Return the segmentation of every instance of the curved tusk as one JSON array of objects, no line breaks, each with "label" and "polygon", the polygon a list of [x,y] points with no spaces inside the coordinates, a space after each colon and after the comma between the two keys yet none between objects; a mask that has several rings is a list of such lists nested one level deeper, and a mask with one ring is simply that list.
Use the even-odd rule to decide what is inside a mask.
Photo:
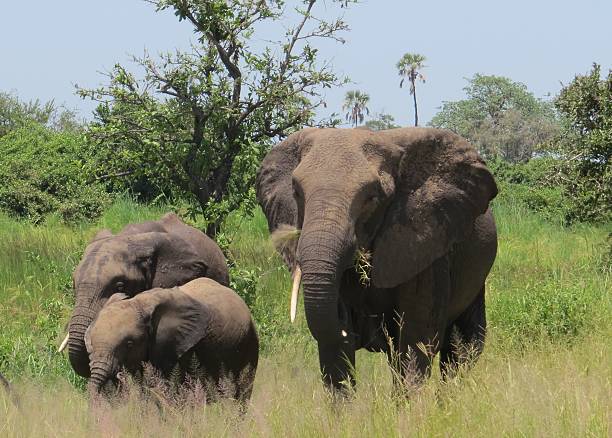
[{"label": "curved tusk", "polygon": [[62,342],[59,348],[58,349],[58,353],[64,352],[63,351],[66,347],[68,343],[69,339],[69,334],[67,334],[65,338]]},{"label": "curved tusk", "polygon": [[293,284],[291,293],[290,314],[290,319],[293,324],[296,316],[297,309],[297,305],[302,272],[300,266],[296,264],[293,280]]}]

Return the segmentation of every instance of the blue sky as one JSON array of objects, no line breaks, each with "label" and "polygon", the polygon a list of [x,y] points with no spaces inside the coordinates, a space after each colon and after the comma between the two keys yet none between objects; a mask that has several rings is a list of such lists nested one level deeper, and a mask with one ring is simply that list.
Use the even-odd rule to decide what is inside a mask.
[{"label": "blue sky", "polygon": [[[612,66],[612,1],[608,0],[530,0],[500,1],[471,0],[457,1],[365,0],[345,11],[345,19],[353,29],[346,36],[347,42],[344,46],[327,42],[321,45],[321,55],[331,60],[336,70],[349,76],[355,83],[344,88],[327,92],[328,111],[340,112],[344,93],[349,89],[361,89],[371,95],[370,111],[391,113],[401,125],[411,124],[413,119],[411,97],[406,89],[400,89],[395,64],[405,52],[416,52],[427,56],[425,75],[428,81],[417,88],[421,120],[424,124],[435,114],[442,101],[461,99],[466,78],[478,73],[502,75],[524,83],[538,98],[555,94],[578,73],[587,72],[593,62],[599,62],[606,70]],[[19,2],[4,2],[0,9],[0,90],[14,92],[24,99],[54,100],[76,110],[84,117],[88,117],[94,105],[75,96],[73,84],[96,86],[105,80],[99,73],[111,68],[115,62],[128,63],[130,54],[141,55],[145,47],[150,53],[188,47],[194,33],[186,22],[181,23],[170,13],[156,13],[151,5],[139,0],[66,0],[55,2],[39,0],[23,0]],[[321,2],[319,15],[330,15]]]}]

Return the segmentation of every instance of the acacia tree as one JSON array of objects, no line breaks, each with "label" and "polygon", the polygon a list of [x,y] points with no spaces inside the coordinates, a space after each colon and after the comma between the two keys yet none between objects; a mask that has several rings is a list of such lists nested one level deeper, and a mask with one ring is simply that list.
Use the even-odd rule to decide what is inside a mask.
[{"label": "acacia tree", "polygon": [[555,105],[565,118],[566,127],[559,142],[560,154],[564,162],[564,185],[567,196],[571,203],[568,221],[580,220],[609,222],[612,217],[612,69],[602,76],[601,65],[593,64],[592,70],[585,75],[576,75],[572,82],[563,88],[555,101]]},{"label": "acacia tree", "polygon": [[20,128],[32,123],[45,126],[55,131],[77,131],[82,128],[82,124],[78,121],[74,112],[61,106],[58,107],[53,100],[46,102],[42,102],[37,99],[33,101],[23,101],[17,96],[13,94],[0,91],[0,138],[13,130]]},{"label": "acacia tree", "polygon": [[[343,42],[339,34],[348,27],[341,19],[325,20],[314,16],[320,0],[295,0],[298,21],[288,28],[282,41],[271,42],[265,47],[257,48],[250,44],[257,29],[283,18],[284,0],[147,0],[159,11],[172,9],[180,21],[185,21],[193,27],[197,40],[188,52],[177,51],[154,58],[147,53],[132,60],[145,72],[141,79],[118,63],[108,74],[108,85],[95,89],[78,89],[79,94],[99,102],[89,134],[96,147],[106,151],[106,158],[100,163],[99,172],[130,178],[146,178],[149,182],[194,200],[198,207],[191,213],[202,214],[207,224],[207,233],[215,234],[224,218],[230,211],[246,204],[247,212],[254,207],[253,181],[258,164],[273,140],[313,122],[314,111],[324,103],[320,90],[345,83],[330,68],[329,63],[320,63],[312,40],[326,38]],[[345,7],[354,0],[334,0],[337,6]]]},{"label": "acacia tree", "polygon": [[484,156],[488,158],[498,157],[513,163],[528,161],[537,149],[550,142],[558,130],[558,121],[551,102],[543,101],[535,97],[524,84],[500,76],[475,74],[464,88],[467,98],[458,101],[444,102],[441,109],[432,119],[429,124],[435,127],[449,129],[473,142]]},{"label": "acacia tree", "polygon": [[410,93],[413,97],[415,116],[415,126],[418,126],[418,113],[416,91],[416,83],[417,79],[424,83],[425,79],[424,75],[419,71],[425,67],[424,63],[426,59],[424,55],[407,53],[406,52],[398,62],[396,66],[398,70],[398,74],[402,78],[400,82],[400,87],[402,89],[405,79],[408,79],[410,86]]},{"label": "acacia tree", "polygon": [[357,90],[347,91],[342,108],[344,112],[347,111],[346,116],[346,120],[351,122],[352,126],[355,127],[364,121],[364,113],[369,115],[369,108],[366,106],[369,102],[370,98],[367,93]]},{"label": "acacia tree", "polygon": [[393,116],[384,112],[380,112],[374,116],[371,120],[368,120],[364,125],[371,130],[376,131],[398,128],[400,127],[395,123],[395,120]]}]

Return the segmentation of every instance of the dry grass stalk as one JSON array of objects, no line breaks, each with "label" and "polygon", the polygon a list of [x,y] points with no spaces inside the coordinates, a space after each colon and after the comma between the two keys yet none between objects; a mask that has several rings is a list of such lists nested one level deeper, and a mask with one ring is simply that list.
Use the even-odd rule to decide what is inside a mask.
[{"label": "dry grass stalk", "polygon": [[300,230],[293,226],[286,224],[281,224],[271,235],[272,242],[276,249],[280,251],[285,248],[297,241],[299,238],[301,230]]},{"label": "dry grass stalk", "polygon": [[359,276],[359,280],[361,285],[365,287],[369,287],[371,280],[371,270],[372,266],[371,261],[372,255],[371,251],[366,250],[363,248],[359,248],[356,253],[355,269]]}]

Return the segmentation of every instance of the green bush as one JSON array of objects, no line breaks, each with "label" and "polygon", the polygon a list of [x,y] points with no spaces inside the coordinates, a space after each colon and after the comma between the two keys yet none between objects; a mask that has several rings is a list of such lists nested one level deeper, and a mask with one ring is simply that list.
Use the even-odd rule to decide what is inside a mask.
[{"label": "green bush", "polygon": [[601,66],[594,64],[592,70],[584,75],[577,75],[572,82],[562,89],[555,102],[556,107],[565,118],[567,127],[558,145],[561,154],[565,159],[563,184],[568,197],[572,202],[567,221],[583,221],[604,223],[612,221],[612,68],[602,77]]},{"label": "green bush", "polygon": [[547,157],[533,159],[527,162],[514,164],[501,160],[494,160],[487,164],[494,174],[499,188],[499,198],[514,203],[519,203],[534,211],[547,220],[558,223],[565,223],[570,207],[570,203],[565,194],[562,186],[556,180],[560,162],[556,159]]},{"label": "green bush", "polygon": [[99,216],[110,201],[110,197],[106,192],[103,185],[90,178],[89,173],[90,152],[82,134],[68,131],[62,132],[55,131],[36,123],[31,123],[26,126],[13,130],[0,139],[0,208],[12,215],[38,223],[51,213],[58,213],[65,222],[76,222],[93,219]]}]

